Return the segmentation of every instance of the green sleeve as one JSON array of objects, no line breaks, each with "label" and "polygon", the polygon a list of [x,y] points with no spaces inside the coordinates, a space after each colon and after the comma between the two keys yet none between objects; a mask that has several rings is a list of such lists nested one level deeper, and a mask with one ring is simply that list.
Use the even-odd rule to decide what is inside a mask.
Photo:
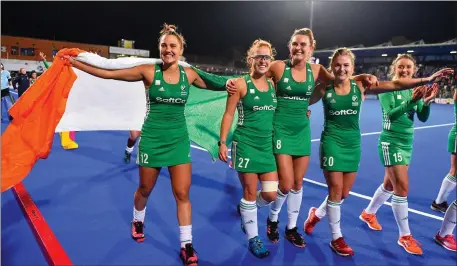
[{"label": "green sleeve", "polygon": [[197,68],[192,66],[192,67],[197,73],[200,77],[205,83],[206,84],[206,88],[200,88],[202,89],[206,89],[216,91],[225,91],[226,89],[226,84],[228,80],[232,78],[233,77],[225,76],[220,76],[209,73],[208,73]]},{"label": "green sleeve", "polygon": [[395,103],[394,95],[390,93],[382,93],[384,94],[379,94],[379,97],[382,108],[385,114],[387,114],[390,119],[396,119],[407,112],[408,111],[413,110],[417,103],[417,101],[410,99],[406,101],[400,105],[396,107],[395,106],[394,107]]},{"label": "green sleeve", "polygon": [[418,119],[422,122],[426,122],[428,120],[430,113],[430,106],[425,104],[423,100],[419,100],[417,104],[417,115]]},{"label": "green sleeve", "polygon": [[48,69],[50,65],[49,64],[46,60],[43,60],[44,65],[46,69]]}]

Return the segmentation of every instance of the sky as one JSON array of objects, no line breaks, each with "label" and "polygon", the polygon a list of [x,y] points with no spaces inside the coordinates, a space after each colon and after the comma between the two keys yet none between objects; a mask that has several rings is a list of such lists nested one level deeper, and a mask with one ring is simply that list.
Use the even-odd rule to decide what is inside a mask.
[{"label": "sky", "polygon": [[[269,1],[237,2],[233,1],[203,2],[180,2],[176,1],[162,2],[116,2],[112,1],[94,2],[7,2],[1,1],[1,33],[8,35],[116,46],[119,39],[135,40],[136,48],[150,50],[152,57],[157,56],[159,32],[163,23],[175,24],[186,39],[187,45],[184,54],[229,58],[233,57],[235,49],[244,54],[255,39],[260,38],[270,41],[276,49],[279,57],[287,56],[287,43],[295,28],[310,27],[310,1]],[[447,41],[457,36],[457,2],[410,2],[373,2],[347,1],[325,2],[320,1],[314,3],[313,30],[317,43],[317,50],[337,46],[351,46],[359,44],[370,46],[386,42],[397,36],[403,36],[412,42],[422,39],[427,43],[433,43]]]}]

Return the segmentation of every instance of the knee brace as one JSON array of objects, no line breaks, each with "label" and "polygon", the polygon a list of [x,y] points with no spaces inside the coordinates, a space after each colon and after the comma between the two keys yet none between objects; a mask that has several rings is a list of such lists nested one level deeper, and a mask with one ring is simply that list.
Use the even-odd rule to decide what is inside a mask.
[{"label": "knee brace", "polygon": [[261,192],[277,192],[278,188],[279,181],[261,181]]}]

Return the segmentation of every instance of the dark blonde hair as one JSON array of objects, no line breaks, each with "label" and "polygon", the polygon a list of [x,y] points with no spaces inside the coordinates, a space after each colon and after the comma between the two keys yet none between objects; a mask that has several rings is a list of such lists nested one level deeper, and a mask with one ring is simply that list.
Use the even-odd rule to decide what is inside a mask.
[{"label": "dark blonde hair", "polygon": [[176,36],[178,40],[181,45],[182,49],[184,49],[184,47],[186,44],[185,40],[182,34],[177,31],[177,26],[170,24],[164,23],[161,32],[160,30],[159,44],[162,38],[163,37],[167,35],[172,35]]},{"label": "dark blonde hair", "polygon": [[417,70],[416,59],[415,61],[414,57],[409,54],[398,54],[396,58],[392,63],[389,68],[389,71],[388,76],[392,79],[394,78],[395,74],[395,67],[397,62],[402,59],[408,59],[412,61],[414,65],[414,71],[413,76]]},{"label": "dark blonde hair", "polygon": [[344,47],[342,48],[340,48],[336,49],[331,57],[330,63],[329,64],[329,68],[331,72],[332,65],[336,57],[345,55],[350,57],[351,61],[353,65],[354,68],[355,66],[355,56],[353,52],[349,49]]},{"label": "dark blonde hair", "polygon": [[251,70],[252,66],[252,65],[250,62],[249,58],[253,56],[258,48],[263,47],[268,47],[270,51],[272,57],[273,59],[276,54],[276,53],[275,49],[272,46],[270,42],[260,39],[258,39],[254,41],[250,47],[247,52],[246,60],[248,68]]},{"label": "dark blonde hair", "polygon": [[292,35],[289,41],[288,45],[290,46],[292,42],[293,37],[297,35],[304,35],[309,37],[311,43],[310,43],[314,50],[316,47],[316,42],[314,36],[314,35],[311,29],[307,28],[302,28],[300,29],[296,29]]}]

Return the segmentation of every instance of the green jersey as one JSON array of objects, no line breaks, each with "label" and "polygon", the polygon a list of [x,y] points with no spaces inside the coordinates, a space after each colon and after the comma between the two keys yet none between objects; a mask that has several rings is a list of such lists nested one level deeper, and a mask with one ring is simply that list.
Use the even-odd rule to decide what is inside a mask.
[{"label": "green jersey", "polygon": [[306,81],[302,82],[295,81],[292,75],[292,66],[289,60],[287,60],[283,75],[277,84],[277,90],[278,106],[274,118],[274,154],[283,154],[299,156],[309,156],[311,149],[311,135],[309,119],[306,114],[309,106],[309,100],[314,90],[315,85],[313,73],[310,64],[306,63]]},{"label": "green jersey", "polygon": [[276,164],[272,149],[272,138],[273,118],[277,103],[274,87],[270,81],[267,82],[269,87],[267,91],[262,91],[258,90],[252,81],[250,75],[244,76],[247,86],[247,93],[239,102],[237,106],[238,114],[238,119],[237,126],[234,132],[233,136],[232,157],[234,169],[241,172],[256,173],[262,173],[276,171]]},{"label": "green jersey", "polygon": [[189,82],[183,66],[179,66],[180,76],[179,82],[175,84],[170,84],[165,82],[160,63],[155,66],[154,80],[151,85],[146,91],[146,100],[147,108],[145,120],[142,128],[141,137],[139,145],[139,165],[149,167],[161,167],[170,166],[187,163],[191,162],[190,153],[190,141],[184,112],[186,103],[189,95]]},{"label": "green jersey", "polygon": [[412,95],[413,89],[407,90],[397,91],[379,94],[379,97],[382,109],[383,119],[383,130],[380,136],[380,141],[405,146],[412,146],[414,133],[414,115],[416,113],[420,120],[424,122],[428,119],[430,112],[430,107],[424,104],[423,100],[417,100],[419,101],[412,100]]},{"label": "green jersey", "polygon": [[353,172],[358,171],[361,151],[360,150],[361,134],[360,136],[359,120],[362,101],[362,94],[355,81],[351,80],[351,88],[348,94],[344,95],[338,95],[332,85],[328,86],[323,97],[323,104],[325,121],[324,122],[324,129],[321,135],[321,144],[320,148],[321,168],[330,171]]}]

